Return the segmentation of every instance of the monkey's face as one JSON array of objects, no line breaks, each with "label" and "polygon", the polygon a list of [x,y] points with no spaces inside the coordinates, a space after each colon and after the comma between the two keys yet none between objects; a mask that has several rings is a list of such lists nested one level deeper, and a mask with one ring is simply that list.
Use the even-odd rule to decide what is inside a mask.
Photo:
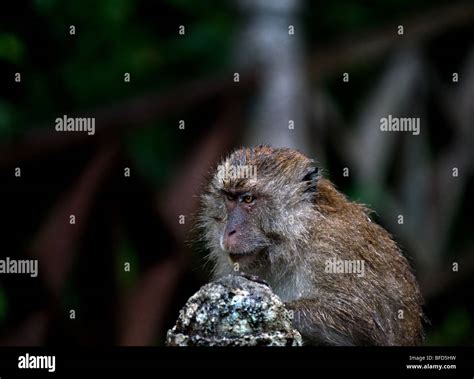
[{"label": "monkey's face", "polygon": [[223,199],[226,214],[225,223],[222,227],[219,244],[221,249],[228,254],[230,259],[234,262],[246,265],[265,254],[267,249],[271,243],[270,239],[266,236],[264,231],[259,227],[258,216],[255,214],[264,206],[265,198],[262,194],[257,194],[250,189],[222,189]]},{"label": "monkey's face", "polygon": [[[307,210],[312,204],[312,186],[316,180],[317,171],[312,165],[312,161],[297,152],[287,149],[275,149],[267,147],[258,147],[251,149],[242,149],[233,153],[219,165],[207,191],[202,197],[203,206],[200,219],[206,241],[211,251],[211,258],[216,262],[217,270],[224,271],[237,268],[250,273],[256,273],[262,265],[269,265],[282,259],[279,248],[305,231],[305,223],[302,217],[308,214]],[[289,261],[292,257],[283,257]]]},{"label": "monkey's face", "polygon": [[205,222],[205,236],[214,258],[243,270],[248,270],[264,260],[268,253],[268,249],[272,244],[272,238],[268,235],[265,225],[265,217],[269,217],[271,210],[269,206],[272,202],[271,198],[265,193],[252,186],[247,181],[245,187],[242,181],[239,186],[228,186],[222,185],[203,196],[204,205],[202,218]]}]

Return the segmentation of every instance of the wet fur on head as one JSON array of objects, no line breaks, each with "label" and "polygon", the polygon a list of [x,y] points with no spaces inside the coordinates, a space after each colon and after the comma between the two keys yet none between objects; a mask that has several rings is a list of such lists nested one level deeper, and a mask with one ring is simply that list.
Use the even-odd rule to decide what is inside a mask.
[{"label": "wet fur on head", "polygon": [[252,241],[256,248],[269,248],[263,255],[251,262],[250,267],[243,265],[241,269],[260,276],[264,279],[273,281],[285,278],[288,273],[296,274],[303,263],[300,256],[296,253],[299,249],[299,240],[303,245],[310,236],[311,231],[308,227],[311,223],[312,214],[311,209],[314,203],[316,185],[319,178],[319,172],[313,161],[296,151],[289,149],[275,149],[268,146],[237,149],[219,164],[225,166],[256,166],[257,178],[248,178],[224,179],[215,174],[202,197],[202,211],[199,217],[199,225],[210,252],[210,257],[215,263],[214,273],[217,277],[232,272],[235,268],[220,244],[227,216],[223,199],[222,191],[249,191],[256,195],[260,202],[252,217],[252,223],[257,230],[258,240]]}]

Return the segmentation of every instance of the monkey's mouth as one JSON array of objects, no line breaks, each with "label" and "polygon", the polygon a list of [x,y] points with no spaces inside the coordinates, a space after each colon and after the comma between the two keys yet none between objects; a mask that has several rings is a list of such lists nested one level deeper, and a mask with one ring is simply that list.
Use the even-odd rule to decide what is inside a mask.
[{"label": "monkey's mouth", "polygon": [[229,252],[228,254],[230,258],[233,262],[240,262],[248,260],[251,258],[260,256],[264,254],[268,248],[264,247],[259,249],[251,251],[241,252]]}]

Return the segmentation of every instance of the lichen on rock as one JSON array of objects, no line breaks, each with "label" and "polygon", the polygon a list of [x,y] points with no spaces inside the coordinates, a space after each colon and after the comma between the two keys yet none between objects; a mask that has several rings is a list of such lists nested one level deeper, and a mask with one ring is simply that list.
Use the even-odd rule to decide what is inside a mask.
[{"label": "lichen on rock", "polygon": [[204,286],[188,300],[186,304],[180,312],[175,326],[167,333],[167,346],[302,346],[301,334],[292,327],[292,315],[285,307],[282,301],[273,293],[268,285],[256,278],[243,275],[228,275]]}]

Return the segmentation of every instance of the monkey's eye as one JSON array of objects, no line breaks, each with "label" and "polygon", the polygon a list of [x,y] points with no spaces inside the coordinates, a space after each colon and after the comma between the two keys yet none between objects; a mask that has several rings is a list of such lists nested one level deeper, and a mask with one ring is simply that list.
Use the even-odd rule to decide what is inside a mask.
[{"label": "monkey's eye", "polygon": [[236,196],[230,193],[226,193],[226,199],[229,201],[234,201],[236,200]]},{"label": "monkey's eye", "polygon": [[248,204],[252,203],[255,199],[252,195],[245,195],[242,199],[242,201]]}]

